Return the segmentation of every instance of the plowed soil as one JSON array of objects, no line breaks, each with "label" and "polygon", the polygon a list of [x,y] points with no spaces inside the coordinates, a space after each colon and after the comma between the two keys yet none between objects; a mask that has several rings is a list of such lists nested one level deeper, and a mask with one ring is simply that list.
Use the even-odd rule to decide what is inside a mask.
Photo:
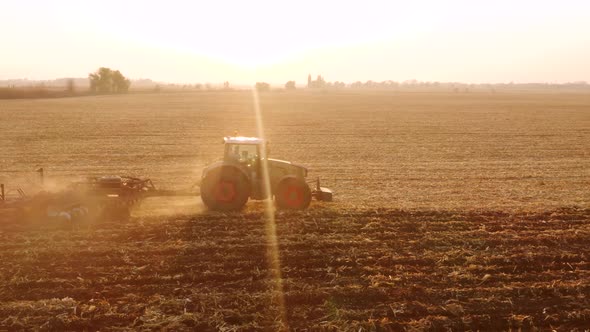
[{"label": "plowed soil", "polygon": [[590,326],[590,266],[587,247],[590,236],[590,209],[563,209],[542,213],[507,213],[495,211],[415,211],[389,210],[337,211],[317,203],[310,211],[299,213],[278,213],[277,222],[286,323],[280,324],[281,310],[268,260],[264,216],[256,205],[241,214],[210,213],[172,218],[146,218],[125,223],[82,224],[73,229],[18,225],[3,230],[0,240],[2,256],[0,291],[0,327],[10,329],[39,327],[43,330],[103,330],[161,328],[173,330],[271,330],[286,326],[293,329],[366,330],[401,330],[415,328],[421,330],[498,330],[539,328],[565,330]]}]

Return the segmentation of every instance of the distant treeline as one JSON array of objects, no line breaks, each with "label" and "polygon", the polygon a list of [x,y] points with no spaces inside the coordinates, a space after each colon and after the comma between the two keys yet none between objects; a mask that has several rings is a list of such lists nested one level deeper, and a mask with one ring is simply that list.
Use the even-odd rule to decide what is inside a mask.
[{"label": "distant treeline", "polygon": [[63,78],[51,81],[30,81],[25,79],[21,80],[12,80],[0,81],[0,99],[20,99],[43,98],[54,98],[103,94],[114,94],[127,93],[132,82],[122,75],[120,71],[104,67],[100,67],[96,72],[89,74],[88,79],[72,78]]},{"label": "distant treeline", "polygon": [[[107,68],[100,68],[97,72],[90,74],[88,78],[66,78],[44,81],[36,81],[24,79],[14,80],[0,80],[0,99],[54,98],[102,94],[133,93],[173,92],[190,91],[230,91],[251,89],[253,86],[239,85],[232,86],[229,81],[217,84],[207,83],[184,84],[160,83],[148,79],[128,80],[117,71],[111,71]],[[319,91],[346,90],[352,91],[357,90],[410,91],[440,91],[460,93],[478,92],[515,91],[551,90],[572,91],[590,91],[590,84],[582,81],[559,84],[547,83],[516,83],[472,84],[457,82],[433,82],[413,80],[399,81],[388,80],[379,82],[370,80],[363,82],[359,81],[348,83],[337,81],[331,82],[325,80],[320,74],[314,81],[309,74],[306,86],[297,85],[295,81],[289,81],[282,85],[274,85],[264,82],[257,82],[253,87],[260,91],[301,90]]]},{"label": "distant treeline", "polygon": [[[442,90],[458,92],[463,92],[471,90],[490,90],[523,89],[527,90],[532,89],[590,89],[590,85],[584,81],[580,81],[560,84],[548,83],[496,83],[492,84],[488,83],[477,84],[473,84],[457,82],[436,82],[412,80],[401,81],[401,82],[389,80],[379,82],[370,80],[364,82],[358,81],[351,83],[346,83],[337,81],[333,82],[327,82],[320,74],[314,81],[309,74],[306,88],[311,89],[349,89],[382,90],[394,90],[406,88],[432,90]],[[293,87],[294,83],[292,80],[286,83],[285,88],[289,90],[289,86]]]},{"label": "distant treeline", "polygon": [[38,87],[0,87],[0,99],[25,99],[48,98],[57,98],[79,96],[88,95],[90,92],[79,92],[68,90],[59,89],[53,88],[42,87],[36,86]]}]

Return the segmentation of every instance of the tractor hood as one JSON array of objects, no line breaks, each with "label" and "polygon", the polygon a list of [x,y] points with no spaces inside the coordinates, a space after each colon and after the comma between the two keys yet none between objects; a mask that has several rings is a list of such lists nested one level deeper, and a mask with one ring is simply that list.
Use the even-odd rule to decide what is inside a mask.
[{"label": "tractor hood", "polygon": [[[283,160],[268,158],[268,166],[271,173],[279,173],[285,175],[298,175],[302,177],[307,177],[308,169],[302,165],[294,164],[291,162]],[[202,170],[202,177],[204,177],[208,172],[225,164],[226,164],[222,159],[211,164]]]},{"label": "tractor hood", "polygon": [[277,163],[292,164],[291,162],[283,160],[278,159],[268,158],[268,161],[271,162]]},{"label": "tractor hood", "polygon": [[294,164],[291,162],[283,160],[268,158],[268,166],[272,174],[273,169],[282,169],[284,174],[300,175],[302,177],[306,177],[308,172],[307,168],[301,165]]}]

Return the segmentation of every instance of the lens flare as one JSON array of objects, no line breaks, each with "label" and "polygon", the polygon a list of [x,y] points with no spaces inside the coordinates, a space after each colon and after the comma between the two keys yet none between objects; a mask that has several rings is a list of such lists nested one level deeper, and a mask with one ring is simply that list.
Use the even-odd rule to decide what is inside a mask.
[{"label": "lens flare", "polygon": [[[273,299],[278,303],[280,312],[280,317],[283,327],[287,329],[287,323],[281,271],[280,257],[279,252],[278,240],[276,232],[275,209],[272,199],[269,171],[267,159],[267,152],[266,148],[261,148],[262,173],[262,177],[264,189],[268,196],[265,202],[265,216],[266,220],[265,224],[267,244],[267,252],[270,269],[274,284],[273,295]],[[266,143],[258,93],[257,89],[253,89],[253,100],[258,136]]]}]

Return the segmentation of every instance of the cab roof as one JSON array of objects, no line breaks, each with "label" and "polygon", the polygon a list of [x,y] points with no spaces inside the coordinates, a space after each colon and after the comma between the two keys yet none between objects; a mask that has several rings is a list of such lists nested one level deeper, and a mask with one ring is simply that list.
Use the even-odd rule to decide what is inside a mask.
[{"label": "cab roof", "polygon": [[225,137],[224,138],[224,143],[227,144],[261,144],[265,141],[263,139],[256,137],[233,136],[227,136]]}]

